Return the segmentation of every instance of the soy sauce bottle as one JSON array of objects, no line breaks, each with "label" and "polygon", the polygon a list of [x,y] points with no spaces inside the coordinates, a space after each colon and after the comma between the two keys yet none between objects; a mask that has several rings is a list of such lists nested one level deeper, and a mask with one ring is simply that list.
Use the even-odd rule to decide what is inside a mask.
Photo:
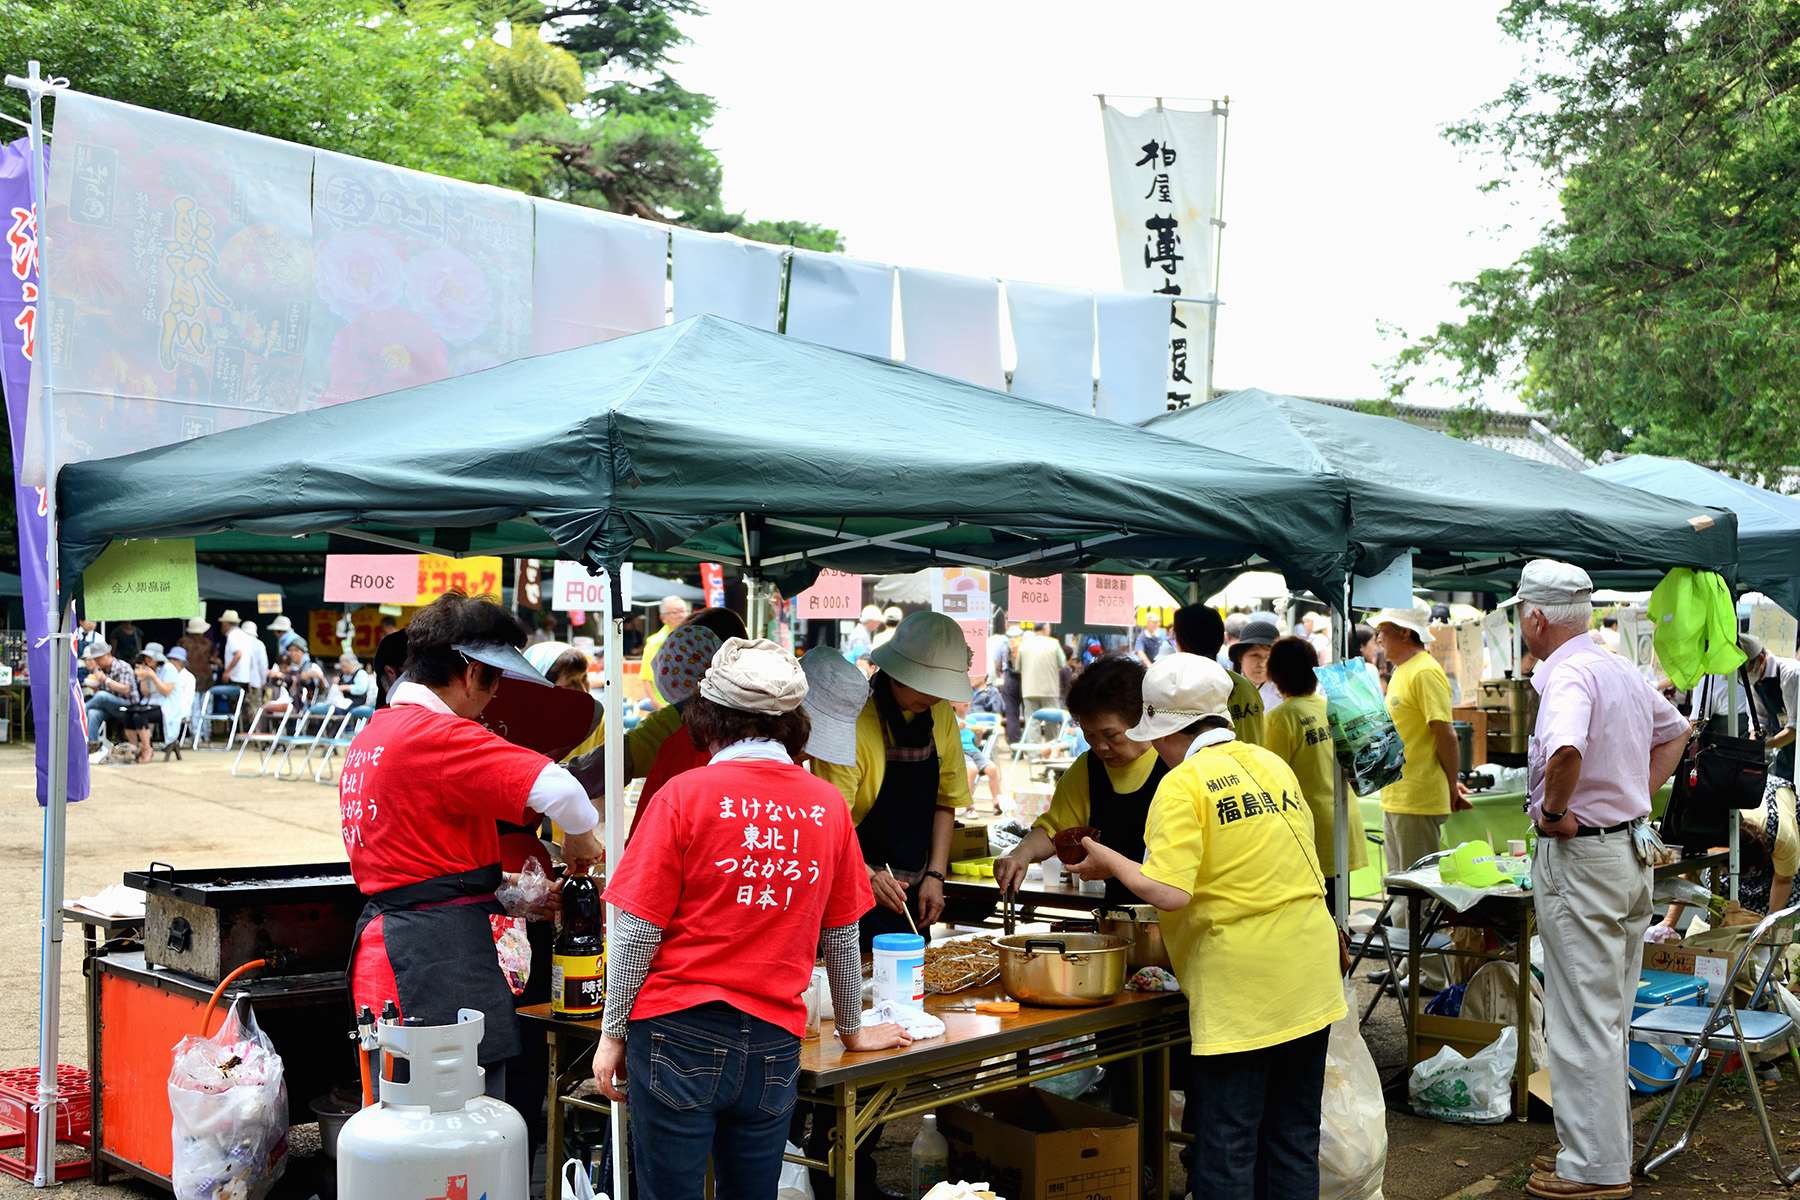
[{"label": "soy sauce bottle", "polygon": [[598,1019],[604,1011],[605,965],[604,923],[600,885],[591,875],[568,876],[563,882],[561,929],[554,944],[551,971],[552,1012],[558,1018],[576,1020]]}]

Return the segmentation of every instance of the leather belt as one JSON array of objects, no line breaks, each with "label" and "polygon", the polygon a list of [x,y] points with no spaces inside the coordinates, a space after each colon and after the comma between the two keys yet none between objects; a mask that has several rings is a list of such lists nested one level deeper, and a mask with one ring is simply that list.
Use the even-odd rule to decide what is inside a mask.
[{"label": "leather belt", "polygon": [[1577,836],[1588,836],[1617,833],[1628,830],[1632,822],[1628,821],[1611,826],[1602,828],[1577,824]]}]

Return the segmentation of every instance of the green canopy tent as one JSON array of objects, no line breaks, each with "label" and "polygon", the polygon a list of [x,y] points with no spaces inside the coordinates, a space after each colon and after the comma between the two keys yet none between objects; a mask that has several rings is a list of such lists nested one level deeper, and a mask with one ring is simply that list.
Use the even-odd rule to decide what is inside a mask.
[{"label": "green canopy tent", "polygon": [[1731,573],[1737,559],[1736,516],[1726,509],[1704,507],[1705,501],[1667,498],[1410,425],[1406,422],[1250,388],[1145,421],[1140,427],[1276,465],[1338,476],[1351,490],[1350,536],[1360,573],[1373,574],[1406,550],[1413,550],[1415,577],[1448,588],[1460,576],[1508,574],[1533,557],[1552,557],[1653,585],[1669,567],[1685,566]]},{"label": "green canopy tent", "polygon": [[333,534],[334,549],[387,547],[453,553],[559,554],[611,568],[623,561],[723,561],[793,586],[826,565],[846,570],[911,569],[935,563],[1043,574],[1066,568],[1201,569],[1264,559],[1328,595],[1343,575],[1345,486],[1333,478],[1277,468],[890,363],[702,316],[672,327],[108,460],[68,465],[59,476],[63,578],[72,582],[112,538],[203,536],[229,538]]}]

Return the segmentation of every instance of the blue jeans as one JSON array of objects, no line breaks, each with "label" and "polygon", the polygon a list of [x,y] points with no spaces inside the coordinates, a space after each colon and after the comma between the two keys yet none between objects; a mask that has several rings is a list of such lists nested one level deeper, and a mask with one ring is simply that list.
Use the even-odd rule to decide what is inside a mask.
[{"label": "blue jeans", "polygon": [[712,1156],[716,1196],[744,1200],[774,1200],[799,1073],[800,1039],[783,1029],[717,1001],[663,1016],[631,1022],[627,1039],[627,1092],[633,1142],[639,1149],[634,1161],[638,1200],[702,1200],[707,1157]]},{"label": "blue jeans", "polygon": [[91,741],[101,741],[105,735],[105,723],[108,718],[119,718],[122,724],[128,704],[125,700],[112,693],[102,691],[96,693],[88,699],[86,706],[88,727],[88,736]]},{"label": "blue jeans", "polygon": [[1192,1056],[1187,1105],[1197,1137],[1188,1181],[1193,1200],[1317,1200],[1319,1193],[1318,1158],[1322,1093],[1329,1031],[1323,1030],[1252,1052]]}]

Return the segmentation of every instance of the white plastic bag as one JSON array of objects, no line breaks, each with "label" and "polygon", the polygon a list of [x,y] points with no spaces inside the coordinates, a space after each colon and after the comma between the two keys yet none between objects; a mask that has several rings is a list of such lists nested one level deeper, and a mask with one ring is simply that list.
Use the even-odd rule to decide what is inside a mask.
[{"label": "white plastic bag", "polygon": [[1409,1095],[1416,1114],[1454,1123],[1500,1123],[1512,1113],[1513,1074],[1517,1059],[1518,1041],[1516,1028],[1508,1025],[1492,1043],[1467,1059],[1449,1045],[1413,1068],[1409,1080]]},{"label": "white plastic bag", "polygon": [[190,1034],[176,1045],[167,1086],[172,1117],[173,1160],[172,1183],[177,1200],[261,1200],[285,1171],[288,1146],[288,1100],[281,1058],[256,1023],[246,997],[237,998],[220,1029],[210,1038]]},{"label": "white plastic bag", "polygon": [[[784,1161],[779,1176],[776,1200],[815,1200],[809,1169],[794,1162]],[[790,1142],[785,1145],[785,1154],[798,1158],[802,1153],[799,1147]]]},{"label": "white plastic bag", "polygon": [[1358,1007],[1354,992],[1347,988],[1348,1013],[1331,1026],[1322,1100],[1319,1158],[1320,1200],[1381,1200],[1387,1149],[1386,1114],[1380,1075],[1358,1027]]},{"label": "white plastic bag", "polygon": [[569,1158],[563,1166],[562,1195],[568,1200],[607,1200],[606,1193],[597,1193],[592,1184],[588,1165],[575,1158]]}]

